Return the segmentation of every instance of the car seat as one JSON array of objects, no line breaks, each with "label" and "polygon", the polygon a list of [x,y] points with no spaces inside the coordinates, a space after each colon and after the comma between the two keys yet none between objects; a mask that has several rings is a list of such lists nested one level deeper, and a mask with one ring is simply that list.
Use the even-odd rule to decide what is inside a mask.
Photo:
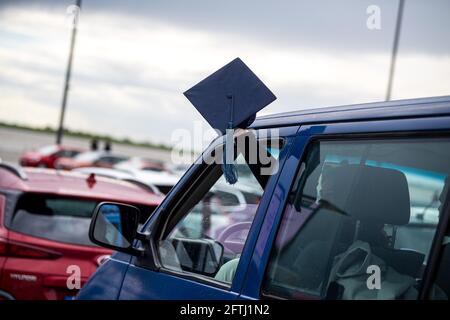
[{"label": "car seat", "polygon": [[388,168],[375,167],[364,165],[346,165],[335,169],[334,178],[338,181],[340,186],[336,192],[337,197],[333,200],[336,205],[348,214],[350,218],[358,222],[354,239],[364,240],[370,244],[375,255],[379,256],[398,272],[414,277],[418,277],[422,268],[425,255],[414,250],[394,249],[394,243],[390,243],[384,235],[383,229],[385,225],[400,226],[408,224],[410,217],[410,202],[409,189],[406,177],[401,171]]},{"label": "car seat", "polygon": [[298,238],[303,241],[293,241],[303,247],[295,260],[294,267],[302,278],[302,283],[296,284],[297,287],[308,289],[315,288],[320,289],[334,263],[334,257],[341,253],[359,238],[371,244],[373,252],[398,272],[416,278],[420,273],[426,255],[412,250],[395,249],[382,239],[382,227],[387,224],[398,226],[408,224],[410,217],[410,201],[408,184],[405,175],[398,170],[364,165],[353,165],[345,164],[334,167],[327,167],[322,174],[322,188],[327,188],[321,192],[320,199],[324,203],[329,203],[344,213],[339,214],[334,210],[328,210],[325,206],[315,213],[313,217],[300,232]]}]

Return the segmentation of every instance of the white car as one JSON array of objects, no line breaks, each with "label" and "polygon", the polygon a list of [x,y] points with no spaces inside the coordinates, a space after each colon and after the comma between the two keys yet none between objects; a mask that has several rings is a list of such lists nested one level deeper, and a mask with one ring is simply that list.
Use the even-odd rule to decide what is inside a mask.
[{"label": "white car", "polygon": [[148,182],[147,180],[143,180],[135,176],[132,172],[123,170],[107,168],[93,167],[84,167],[80,168],[76,168],[71,171],[86,174],[94,174],[98,176],[127,181],[144,186],[148,188],[156,194],[161,194],[161,192],[157,186],[153,184]]},{"label": "white car", "polygon": [[180,177],[164,171],[160,172],[151,171],[143,170],[129,169],[128,173],[129,171],[137,179],[142,182],[154,185],[164,194],[167,194],[175,184],[179,181]]},{"label": "white car", "polygon": [[155,172],[169,172],[166,163],[162,161],[151,159],[143,157],[133,157],[127,160],[117,163],[114,168],[122,170],[139,170]]}]

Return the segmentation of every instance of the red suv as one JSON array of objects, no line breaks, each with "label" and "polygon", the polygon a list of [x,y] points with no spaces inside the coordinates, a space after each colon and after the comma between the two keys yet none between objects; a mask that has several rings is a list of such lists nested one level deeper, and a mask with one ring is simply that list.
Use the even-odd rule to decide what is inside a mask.
[{"label": "red suv", "polygon": [[144,222],[162,200],[162,196],[156,194],[140,185],[128,182],[70,172],[59,172],[55,170],[17,167],[4,163],[0,163],[0,299],[67,299],[77,295],[77,281],[82,285],[101,263],[113,252],[90,243],[88,232],[92,213],[99,202],[108,201],[127,202],[141,208],[142,215],[141,220]]}]

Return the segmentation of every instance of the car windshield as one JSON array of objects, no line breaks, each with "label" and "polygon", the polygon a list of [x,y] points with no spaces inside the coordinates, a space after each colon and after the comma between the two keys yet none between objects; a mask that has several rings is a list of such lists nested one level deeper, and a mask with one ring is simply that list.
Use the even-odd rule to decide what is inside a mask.
[{"label": "car windshield", "polygon": [[48,145],[50,146],[45,146],[39,149],[38,152],[42,155],[49,155],[57,151],[58,150],[58,146],[54,145]]}]

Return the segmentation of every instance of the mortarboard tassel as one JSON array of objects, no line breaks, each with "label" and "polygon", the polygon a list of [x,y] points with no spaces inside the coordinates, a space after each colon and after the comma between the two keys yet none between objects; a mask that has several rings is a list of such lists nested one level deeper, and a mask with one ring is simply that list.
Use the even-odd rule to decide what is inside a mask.
[{"label": "mortarboard tassel", "polygon": [[226,130],[224,151],[223,154],[223,159],[222,170],[224,174],[226,181],[230,184],[235,184],[238,180],[238,174],[234,162],[234,127],[233,125],[234,99],[233,95],[228,95],[227,98],[230,99],[230,119],[227,130]]}]

